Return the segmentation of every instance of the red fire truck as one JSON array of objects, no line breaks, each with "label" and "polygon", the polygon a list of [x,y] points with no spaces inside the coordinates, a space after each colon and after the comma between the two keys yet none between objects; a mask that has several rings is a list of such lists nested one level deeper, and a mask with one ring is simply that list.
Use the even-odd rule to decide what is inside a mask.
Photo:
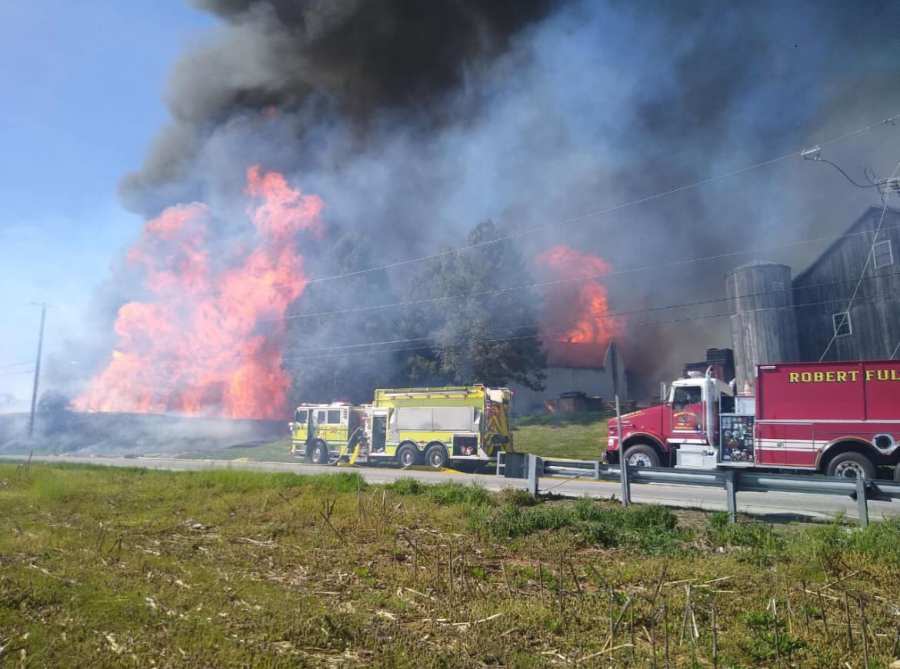
[{"label": "red fire truck", "polygon": [[817,471],[834,476],[875,478],[880,468],[891,468],[895,479],[900,480],[900,361],[867,361],[839,363],[783,363],[757,366],[755,396],[736,395],[733,385],[715,377],[712,368],[705,374],[695,373],[672,383],[665,403],[623,415],[621,441],[615,417],[609,421],[606,462],[619,463],[621,447],[630,466],[669,466],[685,468],[746,467]]}]

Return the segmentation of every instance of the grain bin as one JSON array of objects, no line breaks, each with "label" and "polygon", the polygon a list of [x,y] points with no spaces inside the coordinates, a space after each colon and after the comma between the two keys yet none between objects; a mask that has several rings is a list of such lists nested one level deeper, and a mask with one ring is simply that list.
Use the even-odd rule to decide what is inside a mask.
[{"label": "grain bin", "polygon": [[733,310],[730,320],[735,359],[738,391],[743,391],[745,387],[753,387],[756,364],[796,361],[799,357],[796,317],[793,302],[791,268],[782,264],[757,261],[738,268],[726,276],[726,292]]}]

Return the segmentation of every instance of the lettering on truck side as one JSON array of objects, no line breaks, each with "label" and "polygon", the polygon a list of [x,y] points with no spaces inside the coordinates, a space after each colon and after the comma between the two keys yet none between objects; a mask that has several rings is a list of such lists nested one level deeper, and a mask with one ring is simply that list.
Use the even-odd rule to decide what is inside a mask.
[{"label": "lettering on truck side", "polygon": [[[788,372],[788,383],[837,383],[856,382],[859,377],[859,373],[856,369],[846,371]],[[865,382],[878,381],[884,382],[895,381],[900,382],[900,372],[896,369],[883,369],[873,370],[865,370]]]}]

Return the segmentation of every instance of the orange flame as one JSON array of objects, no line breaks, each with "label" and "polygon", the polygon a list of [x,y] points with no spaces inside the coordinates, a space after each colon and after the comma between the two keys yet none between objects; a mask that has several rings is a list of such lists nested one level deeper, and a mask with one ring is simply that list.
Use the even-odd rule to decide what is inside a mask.
[{"label": "orange flame", "polygon": [[82,411],[165,412],[218,415],[236,418],[280,418],[285,414],[290,379],[282,368],[283,317],[288,306],[301,295],[307,284],[301,255],[296,249],[296,237],[302,230],[321,235],[323,201],[316,195],[305,195],[289,186],[283,175],[254,166],[247,170],[246,195],[253,200],[246,213],[255,230],[255,246],[228,252],[211,243],[212,214],[207,205],[196,203],[171,207],[145,225],[143,235],[127,255],[127,262],[142,270],[149,299],[127,303],[119,309],[115,326],[117,343],[107,367],[95,377],[72,405]]},{"label": "orange flame", "polygon": [[547,290],[541,332],[550,365],[582,367],[602,366],[609,343],[623,331],[621,319],[609,315],[608,295],[606,287],[598,280],[611,271],[611,266],[602,258],[580,252],[563,245],[557,245],[538,255],[535,261],[551,281],[560,281]]}]

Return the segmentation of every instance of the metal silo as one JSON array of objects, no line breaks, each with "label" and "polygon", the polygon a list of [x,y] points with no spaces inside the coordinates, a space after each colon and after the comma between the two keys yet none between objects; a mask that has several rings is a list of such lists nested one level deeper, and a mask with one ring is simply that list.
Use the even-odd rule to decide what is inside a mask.
[{"label": "metal silo", "polygon": [[735,360],[738,392],[743,392],[746,387],[752,388],[757,364],[792,361],[799,360],[797,328],[793,301],[791,269],[787,265],[757,261],[740,267],[726,276],[726,291],[734,312],[730,318]]}]

